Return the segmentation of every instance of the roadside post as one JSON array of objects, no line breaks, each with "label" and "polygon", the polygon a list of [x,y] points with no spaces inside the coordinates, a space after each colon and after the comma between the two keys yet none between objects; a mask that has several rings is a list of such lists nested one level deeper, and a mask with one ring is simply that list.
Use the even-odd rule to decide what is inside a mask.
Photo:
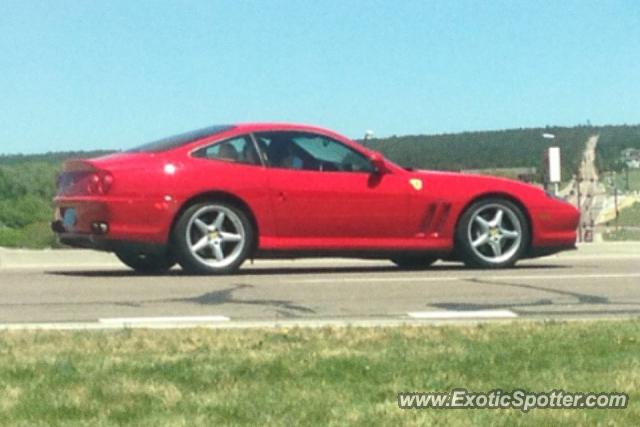
[{"label": "roadside post", "polygon": [[549,182],[554,183],[554,194],[558,196],[559,188],[559,184],[561,181],[561,167],[560,148],[556,146],[548,148],[549,169]]},{"label": "roadside post", "polygon": [[[545,190],[547,190],[547,183],[552,183],[554,187],[554,194],[558,196],[559,188],[559,184],[561,181],[561,174],[560,151],[559,147],[555,146],[546,148],[544,160],[545,168]],[[551,133],[543,133],[542,137],[547,140],[555,140],[556,135]]]}]

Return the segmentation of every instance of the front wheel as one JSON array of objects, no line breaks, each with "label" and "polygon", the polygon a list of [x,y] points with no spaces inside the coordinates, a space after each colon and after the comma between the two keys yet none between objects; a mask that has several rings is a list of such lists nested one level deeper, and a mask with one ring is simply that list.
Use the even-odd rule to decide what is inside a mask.
[{"label": "front wheel", "polygon": [[177,222],[173,232],[173,241],[175,253],[179,263],[186,272],[197,274],[226,274],[236,271],[249,255],[254,237],[254,233],[252,225],[244,211],[233,204],[223,202],[211,201],[196,204],[186,209]]},{"label": "front wheel", "polygon": [[491,268],[501,268],[513,266],[523,254],[528,246],[530,233],[527,220],[522,211],[518,206],[507,200],[496,198],[490,198],[475,202],[466,210],[460,219],[456,232],[456,248],[460,253],[465,264],[470,267]]},{"label": "front wheel", "polygon": [[167,271],[177,263],[171,255],[165,254],[147,254],[134,251],[118,250],[115,254],[118,259],[126,265],[139,273],[154,274],[159,274]]}]

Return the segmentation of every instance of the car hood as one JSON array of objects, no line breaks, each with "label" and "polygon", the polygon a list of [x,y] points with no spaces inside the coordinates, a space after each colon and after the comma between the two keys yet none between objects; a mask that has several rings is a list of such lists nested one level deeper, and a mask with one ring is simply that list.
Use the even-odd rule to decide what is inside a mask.
[{"label": "car hood", "polygon": [[479,193],[502,192],[518,197],[540,196],[545,194],[542,188],[516,180],[500,177],[484,175],[453,172],[422,170],[416,170],[411,173],[417,178],[423,179],[425,185],[430,185],[462,189],[464,193]]}]

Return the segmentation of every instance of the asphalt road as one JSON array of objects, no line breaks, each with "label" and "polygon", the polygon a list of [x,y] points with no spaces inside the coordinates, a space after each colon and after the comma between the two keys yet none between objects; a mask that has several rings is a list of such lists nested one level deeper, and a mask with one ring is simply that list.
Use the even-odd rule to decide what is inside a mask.
[{"label": "asphalt road", "polygon": [[341,319],[412,319],[409,313],[454,312],[508,310],[519,317],[572,318],[627,316],[640,316],[640,244],[594,245],[559,256],[521,262],[517,268],[497,271],[470,270],[453,263],[438,263],[425,271],[400,271],[386,261],[331,260],[261,261],[245,264],[238,275],[218,277],[187,276],[177,269],[164,276],[139,276],[114,262],[101,260],[93,266],[82,266],[83,251],[74,252],[77,263],[70,263],[53,252],[51,262],[37,266],[5,267],[0,270],[0,323],[45,322],[94,322],[100,319],[173,316],[224,316],[232,321],[263,321]]}]

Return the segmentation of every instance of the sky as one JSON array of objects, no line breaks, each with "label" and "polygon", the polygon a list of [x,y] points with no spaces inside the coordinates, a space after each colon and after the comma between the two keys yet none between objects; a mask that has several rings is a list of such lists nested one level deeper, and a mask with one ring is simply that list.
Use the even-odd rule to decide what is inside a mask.
[{"label": "sky", "polygon": [[163,0],[55,1],[3,0],[0,4],[0,153],[33,153],[55,151],[128,148],[147,141],[214,124],[271,121],[304,123],[327,127],[352,138],[361,138],[368,129],[378,137],[556,125],[640,123],[640,2],[571,0],[556,1],[376,0],[242,0],[174,1]]}]

